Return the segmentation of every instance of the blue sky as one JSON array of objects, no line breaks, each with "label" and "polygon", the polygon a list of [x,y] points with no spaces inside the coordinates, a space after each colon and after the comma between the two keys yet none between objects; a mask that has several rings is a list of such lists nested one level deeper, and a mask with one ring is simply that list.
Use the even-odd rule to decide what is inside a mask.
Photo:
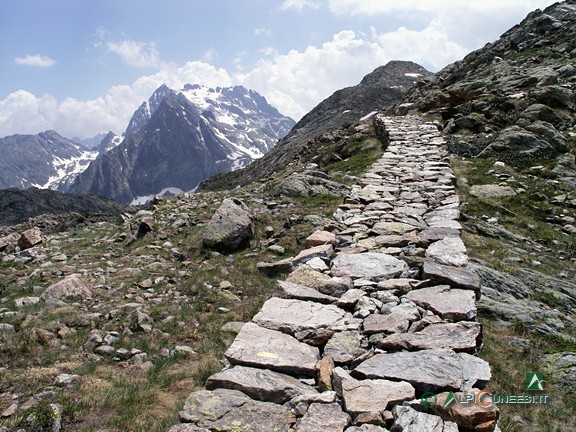
[{"label": "blue sky", "polygon": [[334,91],[359,82],[364,75],[391,60],[412,60],[434,72],[493,40],[525,17],[528,12],[553,4],[549,0],[288,0],[0,0],[0,65],[2,72],[0,83],[0,136],[53,129],[67,136],[87,137],[110,130],[122,134],[133,111],[162,83],[178,88],[187,83],[221,86],[241,84],[259,91],[283,113],[297,120]]}]

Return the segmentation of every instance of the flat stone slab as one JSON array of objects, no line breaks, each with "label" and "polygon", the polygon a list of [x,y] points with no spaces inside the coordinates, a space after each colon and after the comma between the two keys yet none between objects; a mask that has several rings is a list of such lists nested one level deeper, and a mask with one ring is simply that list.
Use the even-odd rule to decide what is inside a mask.
[{"label": "flat stone slab", "polygon": [[372,227],[372,231],[382,235],[401,235],[418,229],[417,227],[412,225],[400,222],[378,222]]},{"label": "flat stone slab", "polygon": [[370,314],[364,321],[363,326],[365,334],[385,333],[390,334],[399,332],[404,333],[409,329],[410,322],[407,316],[401,313],[391,313],[386,315],[378,314]]},{"label": "flat stone slab", "polygon": [[283,432],[288,432],[295,422],[295,418],[288,408],[272,403],[255,401],[238,390],[218,389],[213,391],[203,390],[193,393],[186,399],[183,409],[179,414],[181,422],[191,423],[201,428],[205,428],[211,431],[217,430],[224,432],[268,432],[272,431]]},{"label": "flat stone slab", "polygon": [[[344,412],[343,412],[339,404],[333,403],[330,404],[312,403],[301,421],[297,429],[298,432],[343,432],[346,427],[351,421],[350,416]],[[274,429],[270,429],[272,432]]]},{"label": "flat stone slab", "polygon": [[426,251],[426,257],[441,264],[459,267],[465,266],[468,262],[468,258],[465,246],[460,237],[447,237],[431,244]]},{"label": "flat stone slab", "polygon": [[322,258],[327,259],[331,257],[334,252],[333,246],[330,244],[325,244],[323,245],[315,246],[301,251],[293,260],[292,263],[295,266],[306,262],[314,258]]},{"label": "flat stone slab", "polygon": [[346,364],[351,362],[366,352],[366,349],[362,347],[362,342],[363,338],[359,331],[345,331],[341,332],[336,332],[328,341],[324,349],[324,356],[330,356],[336,364]]},{"label": "flat stone slab", "polygon": [[307,301],[313,301],[318,303],[329,304],[339,301],[337,297],[326,295],[313,288],[307,287],[303,285],[278,280],[275,286],[280,289],[283,297],[291,299],[295,299]]},{"label": "flat stone slab", "polygon": [[393,413],[395,420],[391,430],[393,431],[414,432],[458,432],[459,430],[456,423],[449,421],[444,421],[441,417],[431,414],[419,412],[408,406],[401,406],[399,405],[394,408]]},{"label": "flat stone slab", "polygon": [[463,268],[445,265],[429,260],[425,260],[423,268],[423,278],[428,278],[442,284],[447,284],[455,288],[459,288],[473,290],[476,294],[476,299],[480,299],[480,279],[477,274]]},{"label": "flat stone slab", "polygon": [[471,388],[476,385],[480,387],[488,382],[491,377],[490,366],[486,361],[466,353],[456,353],[452,350],[442,349],[432,349],[412,352],[402,352],[378,354],[361,363],[351,373],[354,377],[364,379],[389,379],[399,381],[406,381],[410,383],[420,391],[459,390],[463,391]]},{"label": "flat stone slab", "polygon": [[276,330],[293,335],[299,332],[322,328],[329,328],[332,326],[342,324],[346,319],[351,320],[353,316],[335,305],[326,305],[314,302],[294,299],[282,299],[277,297],[273,297],[266,301],[259,312],[253,318],[253,322],[261,326],[271,330]]},{"label": "flat stone slab", "polygon": [[383,339],[378,342],[378,347],[385,350],[392,351],[408,350],[408,351],[439,348],[451,349],[455,351],[461,352],[475,353],[477,349],[478,343],[481,333],[481,324],[476,322],[463,321],[456,323],[441,323],[429,325],[419,332],[409,333],[397,333],[389,336]]},{"label": "flat stone slab", "polygon": [[335,234],[327,231],[319,230],[307,237],[305,241],[305,245],[307,248],[322,245],[329,244],[336,245],[338,242]]},{"label": "flat stone slab", "polygon": [[415,396],[415,390],[413,386],[406,382],[398,382],[386,380],[357,380],[353,378],[342,379],[342,394],[344,401],[346,412],[353,416],[356,416],[362,413],[378,413],[382,412],[392,405],[404,401],[413,399]]},{"label": "flat stone slab", "polygon": [[454,289],[447,285],[436,286],[414,290],[406,294],[406,298],[411,300],[418,305],[440,315],[443,319],[452,321],[469,320],[475,319],[477,312],[475,300],[475,294],[472,290]]},{"label": "flat stone slab", "polygon": [[277,331],[267,329],[252,323],[246,323],[242,328],[232,344],[225,353],[225,357],[233,364],[266,368],[282,372],[310,376],[315,376],[315,367],[320,357],[318,348],[302,343],[291,336]]},{"label": "flat stone slab", "polygon": [[398,276],[409,268],[405,262],[387,254],[366,252],[368,253],[351,254],[339,255],[334,258],[332,264],[332,274],[335,276],[348,276],[354,278],[362,278],[379,280],[393,278]]},{"label": "flat stone slab", "polygon": [[206,381],[206,390],[214,390],[218,388],[232,389],[241,391],[252,398],[257,400],[282,404],[298,396],[305,394],[317,394],[317,390],[295,378],[287,375],[265,369],[261,369],[242,366],[235,366],[235,367],[222,371],[213,375]]}]

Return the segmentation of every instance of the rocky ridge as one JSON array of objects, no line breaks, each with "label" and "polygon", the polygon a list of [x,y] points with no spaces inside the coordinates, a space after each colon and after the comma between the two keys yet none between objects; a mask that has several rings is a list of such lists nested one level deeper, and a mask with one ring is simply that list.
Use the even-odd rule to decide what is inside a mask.
[{"label": "rocky ridge", "polygon": [[[397,115],[412,112],[427,113],[436,117],[442,124],[449,137],[448,142],[451,152],[465,156],[494,157],[505,162],[516,164],[526,164],[542,159],[559,158],[560,165],[574,159],[573,155],[562,156],[569,151],[574,152],[574,127],[576,120],[576,101],[574,89],[576,82],[576,1],[567,0],[530,13],[523,21],[506,32],[497,41],[469,54],[462,60],[448,66],[429,79],[423,80],[409,90],[393,110]],[[557,178],[574,177],[574,172],[562,169]]]},{"label": "rocky ridge", "polygon": [[363,177],[334,215],[333,230],[315,232],[306,242],[310,246],[291,261],[296,267],[284,282],[278,281],[279,296],[268,299],[250,323],[244,324],[225,354],[229,366],[209,378],[205,390],[191,393],[180,413],[182,424],[171,427],[170,432],[222,430],[285,431],[457,431],[459,425],[474,430],[497,431],[498,408],[492,406],[487,409],[477,408],[462,415],[459,409],[442,410],[433,403],[428,405],[419,399],[426,392],[477,392],[489,382],[491,375],[489,364],[475,356],[482,342],[481,326],[475,320],[477,313],[476,300],[480,295],[480,278],[466,268],[468,257],[460,236],[459,201],[445,143],[435,126],[415,118],[388,118],[379,116],[374,120],[389,142],[383,157]]}]

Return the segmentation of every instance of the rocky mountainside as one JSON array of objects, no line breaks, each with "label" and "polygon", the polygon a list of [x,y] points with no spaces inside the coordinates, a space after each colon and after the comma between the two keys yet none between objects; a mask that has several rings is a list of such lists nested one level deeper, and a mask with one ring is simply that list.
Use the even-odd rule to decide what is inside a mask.
[{"label": "rocky mountainside", "polygon": [[69,194],[51,190],[31,188],[26,189],[10,188],[0,190],[0,225],[13,225],[22,223],[31,218],[46,214],[54,215],[68,213],[77,213],[81,215],[100,213],[116,214],[126,212],[129,208],[114,201],[100,196],[80,195]]},{"label": "rocky mountainside", "polygon": [[219,88],[213,89],[195,85],[189,85],[178,92],[163,85],[135,112],[126,131],[124,140],[121,144],[101,155],[78,177],[70,188],[70,192],[100,194],[125,203],[135,203],[144,202],[156,195],[180,193],[194,189],[199,183],[215,173],[231,171],[242,167],[265,154],[282,137],[290,130],[295,122],[281,114],[257,93],[243,87]]},{"label": "rocky mountainside", "polygon": [[0,189],[13,187],[22,188],[34,187],[65,190],[77,174],[85,169],[91,161],[96,158],[97,153],[86,149],[77,143],[66,138],[53,131],[48,131],[33,135],[14,135],[0,138],[0,153],[2,157],[0,161]]},{"label": "rocky mountainside", "polygon": [[[576,1],[568,0],[531,13],[520,23],[502,35],[500,39],[466,56],[463,60],[448,66],[432,77],[409,90],[402,100],[392,111],[400,115],[411,111],[436,115],[442,121],[444,129],[451,137],[451,151],[466,156],[494,157],[506,162],[520,164],[545,159],[552,159],[575,150],[576,96]],[[561,160],[571,159],[568,155]]]},{"label": "rocky mountainside", "polygon": [[406,61],[392,61],[387,64],[378,68],[366,76],[358,85],[339,90],[318,105],[301,119],[294,127],[286,137],[281,140],[266,156],[242,170],[221,176],[217,176],[204,183],[201,187],[208,188],[224,185],[244,184],[264,178],[286,166],[308,145],[312,147],[320,140],[329,141],[334,137],[320,137],[328,133],[338,133],[337,130],[358,122],[361,118],[386,107],[399,100],[414,83],[432,76],[430,72],[415,63]]},{"label": "rocky mountainside", "polygon": [[104,136],[102,138],[97,148],[98,154],[104,153],[116,147],[123,141],[124,137],[116,135],[116,134],[110,131]]}]

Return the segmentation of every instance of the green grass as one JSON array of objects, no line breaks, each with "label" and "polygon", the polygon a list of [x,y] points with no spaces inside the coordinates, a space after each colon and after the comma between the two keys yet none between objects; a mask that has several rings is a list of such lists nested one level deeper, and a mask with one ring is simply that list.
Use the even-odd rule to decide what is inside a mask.
[{"label": "green grass", "polygon": [[344,160],[327,165],[325,168],[329,174],[333,174],[337,172],[341,172],[351,176],[357,176],[363,173],[375,162],[382,157],[383,151],[381,150],[372,150],[362,153],[356,154]]},{"label": "green grass", "polygon": [[[528,335],[525,327],[516,323],[510,327],[503,327],[492,322],[486,317],[478,317],[484,328],[484,343],[480,357],[489,362],[492,370],[492,379],[486,389],[495,394],[524,394],[528,393],[525,388],[525,373],[530,372],[541,372],[542,368],[538,361],[541,356],[550,352],[556,352],[576,348],[574,343],[564,338],[534,335]],[[573,420],[576,416],[576,401],[553,383],[552,377],[545,375],[545,394],[549,394],[549,403],[535,405],[499,404],[500,414],[499,426],[503,432],[539,432],[543,431],[556,432],[571,432],[573,428]],[[528,338],[529,342],[525,349],[514,347],[507,343],[510,337]],[[528,425],[522,425],[512,419],[519,415]]]}]

